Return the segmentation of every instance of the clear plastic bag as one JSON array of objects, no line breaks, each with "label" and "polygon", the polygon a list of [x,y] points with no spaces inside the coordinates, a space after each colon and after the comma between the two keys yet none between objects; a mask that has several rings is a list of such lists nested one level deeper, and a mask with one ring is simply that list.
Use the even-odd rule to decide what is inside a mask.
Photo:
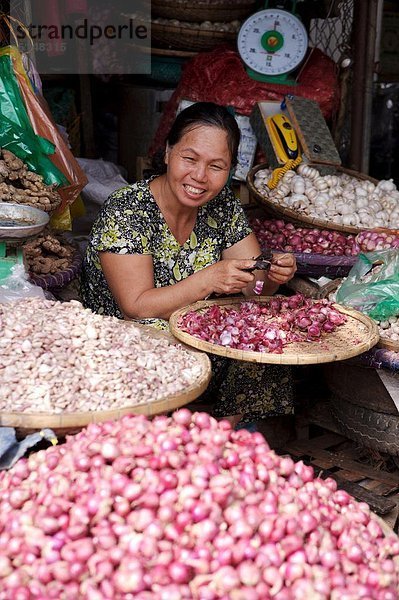
[{"label": "clear plastic bag", "polygon": [[44,291],[41,287],[35,285],[29,282],[28,275],[25,270],[24,266],[20,264],[16,264],[11,268],[12,274],[3,280],[0,286],[0,303],[6,303],[24,299],[30,297],[36,297],[44,299],[46,298]]},{"label": "clear plastic bag", "polygon": [[377,320],[382,321],[399,314],[399,249],[390,249],[360,254],[355,264],[337,292],[336,299],[339,304],[349,306],[362,312]]}]

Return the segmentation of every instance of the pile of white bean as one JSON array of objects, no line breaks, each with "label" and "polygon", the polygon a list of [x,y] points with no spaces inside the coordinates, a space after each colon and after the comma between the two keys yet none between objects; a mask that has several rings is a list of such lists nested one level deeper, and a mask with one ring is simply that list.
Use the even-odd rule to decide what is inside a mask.
[{"label": "pile of white bean", "polygon": [[128,324],[113,317],[105,317],[93,313],[76,301],[66,303],[32,298],[18,302],[0,305],[0,410],[18,412],[41,412],[52,413],[107,410],[153,402],[185,389],[202,374],[202,367],[193,354],[163,338],[149,337],[132,324]]},{"label": "pile of white bean", "polygon": [[399,343],[399,316],[393,316],[386,320],[377,322],[379,329],[380,337],[384,339],[390,340],[390,341]]},{"label": "pile of white bean", "polygon": [[275,189],[269,190],[267,183],[271,174],[270,169],[263,169],[256,172],[254,184],[260,194],[282,206],[295,210],[309,217],[331,222],[341,225],[367,229],[379,227],[396,228],[399,222],[399,192],[392,180],[382,180],[376,185],[368,180],[360,180],[345,173],[341,174],[321,176],[318,170],[304,163],[297,167],[297,172],[290,170],[285,173]]}]

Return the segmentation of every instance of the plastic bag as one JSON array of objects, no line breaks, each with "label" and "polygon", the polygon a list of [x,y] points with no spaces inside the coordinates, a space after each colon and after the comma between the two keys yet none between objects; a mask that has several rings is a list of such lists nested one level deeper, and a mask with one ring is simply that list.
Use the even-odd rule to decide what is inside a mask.
[{"label": "plastic bag", "polygon": [[0,130],[0,147],[7,148],[27,164],[30,170],[42,175],[46,185],[54,184],[58,186],[67,184],[68,180],[50,160],[49,155],[54,153],[56,147],[50,141],[36,134],[32,126],[22,98],[20,88],[14,72],[12,55],[5,52],[3,48],[0,52],[0,111],[1,115]]},{"label": "plastic bag", "polygon": [[44,299],[46,298],[44,291],[42,288],[33,284],[28,281],[28,275],[25,270],[24,266],[20,264],[17,264],[12,267],[10,275],[1,282],[0,289],[0,303],[7,303],[31,297],[36,297]]},{"label": "plastic bag", "polygon": [[[19,126],[21,130],[15,132],[14,147],[8,146],[17,156],[26,162],[24,155],[27,151],[31,152],[29,167],[42,176],[47,184],[50,175],[57,178],[58,192],[63,200],[60,206],[52,217],[51,222],[53,227],[64,229],[71,229],[71,219],[69,207],[78,197],[81,191],[87,182],[86,176],[68,147],[58,129],[45,100],[40,94],[36,95],[23,66],[21,55],[15,47],[10,46],[0,49],[0,61],[4,61],[5,68],[3,74],[6,84],[0,79],[0,112],[13,123]],[[11,107],[7,114],[3,111],[4,101],[10,106],[8,89],[12,90],[12,97],[18,100],[20,120],[10,119],[13,114]],[[43,152],[42,160],[47,159],[47,166],[44,170],[43,163],[38,164],[36,148]],[[33,136],[36,143],[34,150],[28,135]],[[2,142],[0,135],[0,147]]]},{"label": "plastic bag", "polygon": [[361,254],[346,279],[341,285],[336,295],[336,301],[340,304],[346,305],[365,313],[375,320],[382,321],[399,314],[399,250],[394,249],[379,251]]},{"label": "plastic bag", "polygon": [[18,441],[16,435],[16,430],[11,427],[0,427],[0,470],[10,469],[18,460],[28,452],[30,448],[46,440],[50,441],[54,446],[59,442],[53,430],[46,428],[28,435],[23,439]]}]

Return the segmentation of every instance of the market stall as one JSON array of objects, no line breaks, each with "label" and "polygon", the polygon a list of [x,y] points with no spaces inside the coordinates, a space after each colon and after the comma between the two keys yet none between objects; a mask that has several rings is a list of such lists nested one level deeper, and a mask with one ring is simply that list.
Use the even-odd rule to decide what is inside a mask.
[{"label": "market stall", "polygon": [[[146,214],[118,167],[100,160],[85,167],[111,173],[99,192],[94,175],[87,190],[98,210],[111,192],[115,213],[103,213],[103,227],[86,255],[103,278],[91,296],[111,294],[119,318],[103,303],[90,310],[77,299],[65,303],[53,297],[79,275],[82,258],[72,234],[66,235],[80,209],[78,197],[86,181],[82,168],[64,144],[39,91],[14,49],[0,53],[0,75],[8,84],[0,98],[0,111],[12,124],[0,133],[0,267],[0,355],[0,428],[6,432],[0,465],[0,600],[356,600],[397,600],[399,587],[398,488],[397,475],[350,457],[347,442],[354,430],[367,439],[373,426],[383,447],[365,443],[397,460],[399,427],[396,379],[376,374],[375,366],[398,371],[399,299],[399,193],[392,180],[378,180],[343,166],[325,121],[337,108],[336,64],[317,48],[307,56],[307,31],[295,14],[295,1],[288,12],[247,0],[190,3],[185,0],[153,1],[153,39],[158,57],[192,58],[164,111],[151,151],[158,151],[175,114],[198,100],[217,101],[241,114],[222,109],[252,142],[238,152],[241,162],[233,169],[233,153],[218,130],[219,158],[211,161],[222,204],[232,211],[229,222],[221,209],[203,219],[213,235],[200,247],[200,231],[174,237],[173,245],[149,246],[149,232],[136,227],[133,216],[145,217],[160,239],[172,221],[156,222],[155,187],[149,197],[155,212]],[[323,431],[289,440],[274,451],[261,433],[189,408],[191,402],[203,396],[215,374],[214,358],[249,367],[244,376],[250,378],[258,367],[290,365],[302,373],[308,368],[322,369],[333,396]],[[250,197],[246,215],[263,253],[241,269],[249,280],[255,271],[254,296],[202,294],[200,301],[177,301],[178,309],[130,313],[107,280],[112,278],[98,252],[120,258],[141,253],[152,261],[153,290],[173,286],[207,268],[212,248],[220,243],[220,254],[242,240],[231,225],[241,219],[242,231],[249,231],[240,201],[224,188],[229,170],[238,196],[245,187]],[[267,296],[268,275],[282,253],[305,283],[296,290],[291,280],[273,296]],[[177,194],[179,208],[191,207],[205,191],[184,181],[184,200]],[[133,281],[125,274],[131,296],[148,273],[138,267]],[[139,182],[134,189],[141,201],[151,188]],[[173,257],[177,246],[186,250],[187,262]],[[238,51],[231,46],[212,48],[220,41],[235,43],[238,33]],[[302,65],[295,87],[288,76]],[[208,152],[208,139],[190,137],[195,149],[200,139]],[[323,291],[309,293],[321,278]],[[166,332],[137,321],[151,320]],[[374,375],[363,379],[363,363]],[[219,20],[242,19],[225,27]],[[287,49],[280,62],[277,47]],[[123,229],[131,216],[134,229]]]}]

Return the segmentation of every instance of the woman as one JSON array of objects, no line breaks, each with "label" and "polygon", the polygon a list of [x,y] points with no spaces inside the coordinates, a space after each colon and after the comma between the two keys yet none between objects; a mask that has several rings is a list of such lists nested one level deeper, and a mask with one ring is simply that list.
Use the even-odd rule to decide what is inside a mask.
[{"label": "woman", "polygon": [[[238,200],[226,185],[236,161],[240,135],[235,119],[226,108],[210,103],[199,102],[182,111],[177,117],[169,133],[165,155],[166,173],[118,190],[109,197],[93,226],[82,275],[82,296],[84,305],[99,313],[131,319],[165,328],[170,315],[177,309],[213,294],[236,294],[253,295],[256,280],[264,281],[263,294],[272,294],[293,276],[296,269],[294,256],[275,254],[268,274],[263,271],[247,272],[261,251]],[[207,394],[212,396],[215,416],[244,415],[246,421],[274,414],[292,413],[292,400],[288,372],[278,367],[257,365],[212,357],[214,376]]]}]

